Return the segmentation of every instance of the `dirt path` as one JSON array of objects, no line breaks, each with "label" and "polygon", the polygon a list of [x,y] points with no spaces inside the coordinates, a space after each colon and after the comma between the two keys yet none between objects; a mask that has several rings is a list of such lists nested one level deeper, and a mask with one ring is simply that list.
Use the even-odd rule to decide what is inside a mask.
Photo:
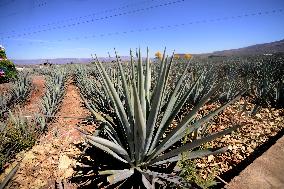
[{"label": "dirt path", "polygon": [[282,137],[266,152],[240,173],[240,175],[234,178],[229,184],[226,188],[229,189],[242,189],[246,188],[253,189],[283,189],[284,187],[284,137]]},{"label": "dirt path", "polygon": [[[64,181],[73,174],[73,167],[76,163],[74,159],[80,152],[74,145],[74,143],[82,141],[82,137],[79,132],[75,129],[80,120],[76,119],[67,119],[59,118],[49,125],[49,130],[46,135],[41,137],[38,144],[34,146],[31,150],[22,155],[23,159],[18,170],[11,183],[11,188],[31,189],[32,188],[54,188],[55,183],[58,182]],[[83,107],[83,103],[79,93],[79,89],[73,84],[69,83],[66,90],[66,94],[63,100],[61,108],[56,116],[81,117],[87,117],[90,113]]]}]

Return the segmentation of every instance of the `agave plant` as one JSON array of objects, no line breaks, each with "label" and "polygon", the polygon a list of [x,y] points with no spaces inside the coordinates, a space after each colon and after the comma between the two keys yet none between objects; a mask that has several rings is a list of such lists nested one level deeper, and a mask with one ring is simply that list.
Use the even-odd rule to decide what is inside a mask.
[{"label": "agave plant", "polygon": [[29,148],[35,143],[35,140],[37,136],[37,131],[33,124],[24,117],[23,117],[21,113],[18,115],[14,115],[10,110],[9,112],[9,116],[5,123],[0,122],[0,137],[1,141],[0,148],[0,156],[2,156],[2,158],[0,162],[0,172],[2,168],[2,165],[9,160],[14,157],[14,155],[22,150]]},{"label": "agave plant", "polygon": [[[197,158],[226,151],[226,147],[217,149],[198,149],[199,146],[216,138],[229,133],[240,126],[236,125],[223,131],[217,133],[213,133],[208,135],[184,144],[179,143],[186,134],[190,134],[196,130],[203,124],[219,113],[231,104],[240,98],[241,92],[233,99],[200,119],[195,119],[199,110],[221,86],[216,83],[210,89],[196,104],[191,110],[184,115],[180,121],[174,120],[190,96],[196,91],[196,87],[200,83],[200,78],[192,82],[190,89],[184,90],[184,84],[186,76],[188,72],[189,63],[178,77],[177,81],[168,96],[167,85],[171,68],[174,63],[174,54],[170,57],[166,56],[164,51],[157,74],[157,81],[154,87],[151,83],[152,71],[151,72],[152,64],[150,61],[148,48],[146,62],[143,64],[140,49],[138,53],[138,60],[135,62],[131,51],[130,50],[131,59],[130,63],[131,69],[130,73],[125,72],[125,65],[120,61],[116,52],[119,84],[116,88],[113,81],[100,61],[96,58],[94,63],[98,71],[98,75],[96,83],[96,87],[100,92],[99,100],[91,102],[87,99],[84,99],[87,106],[95,117],[101,124],[104,135],[102,133],[91,135],[86,134],[86,140],[92,145],[104,151],[125,164],[120,170],[106,170],[98,172],[101,175],[108,175],[107,178],[110,184],[115,184],[132,176],[135,170],[140,173],[143,184],[147,188],[154,188],[157,182],[161,181],[170,182],[181,185],[185,184],[180,177],[172,174],[154,171],[155,167],[170,163],[176,162],[182,158],[182,154],[186,154],[187,159]],[[101,111],[102,100],[112,108],[108,111]],[[176,121],[177,125],[173,128],[172,122]]]},{"label": "agave plant", "polygon": [[58,72],[60,73],[54,74],[49,78],[46,83],[46,92],[42,102],[42,110],[44,115],[52,116],[55,115],[56,112],[58,108],[58,106],[63,97],[64,93],[64,86],[65,80],[64,73]]},{"label": "agave plant", "polygon": [[66,74],[65,70],[55,70],[48,78],[46,82],[46,90],[45,94],[42,99],[42,102],[41,113],[45,116],[37,115],[35,120],[38,126],[43,130],[44,130],[47,122],[49,122],[56,113],[58,111],[61,100],[62,101],[65,91],[65,82],[67,74]]},{"label": "agave plant", "polygon": [[4,120],[3,119],[3,114],[8,112],[12,107],[18,103],[20,103],[25,100],[28,96],[31,90],[31,80],[28,72],[24,72],[26,73],[21,73],[18,75],[18,79],[14,82],[13,82],[11,90],[8,91],[2,94],[0,94],[0,119]]},{"label": "agave plant", "polygon": [[14,101],[22,101],[27,98],[31,89],[31,80],[29,76],[29,75],[28,71],[27,73],[23,73],[19,74],[18,79],[14,84],[12,92],[12,94]]},{"label": "agave plant", "polygon": [[3,117],[3,114],[6,112],[8,112],[10,104],[11,104],[11,98],[12,100],[10,93],[3,93],[5,94],[0,94],[0,121]]}]

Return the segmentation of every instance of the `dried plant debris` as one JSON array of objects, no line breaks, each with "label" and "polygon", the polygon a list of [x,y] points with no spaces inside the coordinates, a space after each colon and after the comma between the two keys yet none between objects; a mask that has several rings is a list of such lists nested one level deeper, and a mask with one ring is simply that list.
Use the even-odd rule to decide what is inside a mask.
[{"label": "dried plant debris", "polygon": [[255,116],[251,116],[246,112],[250,112],[253,108],[253,104],[248,104],[247,111],[239,115],[239,107],[244,104],[244,100],[242,100],[229,107],[219,116],[212,122],[208,128],[210,132],[215,132],[221,130],[230,126],[233,120],[244,125],[241,128],[229,135],[226,135],[215,140],[207,143],[203,146],[208,147],[221,147],[228,146],[228,151],[225,153],[194,160],[197,168],[202,168],[204,171],[200,174],[205,178],[210,174],[213,167],[218,167],[215,173],[217,175],[224,173],[236,166],[248,157],[253,154],[255,150],[266,142],[284,128],[284,109],[274,109],[262,108]]}]

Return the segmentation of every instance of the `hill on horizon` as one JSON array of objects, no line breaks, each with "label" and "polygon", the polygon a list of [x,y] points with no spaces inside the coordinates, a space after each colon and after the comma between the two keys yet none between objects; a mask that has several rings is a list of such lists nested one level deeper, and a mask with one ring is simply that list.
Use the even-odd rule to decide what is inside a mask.
[{"label": "hill on horizon", "polygon": [[236,55],[234,56],[243,55],[252,55],[265,54],[284,53],[284,39],[281,40],[267,43],[253,45],[241,48],[236,49],[224,50],[220,51],[216,51],[212,53],[209,54],[211,55],[225,56],[229,56]]},{"label": "hill on horizon", "polygon": [[[200,56],[206,55],[227,56],[235,56],[248,55],[269,54],[280,53],[284,53],[284,39],[281,40],[268,43],[258,44],[240,48],[236,49],[225,50],[219,51],[214,51],[213,53],[195,54],[196,55],[202,55]],[[91,62],[92,58],[55,58],[53,59],[11,59],[14,63],[19,65],[36,64],[42,64],[46,62],[48,60],[48,62],[55,64],[65,64],[73,62],[74,63],[87,63]],[[123,60],[128,60],[131,58],[128,56],[121,56],[122,61]],[[98,58],[102,61],[106,61],[110,60],[109,58],[105,57]],[[185,55],[181,53],[177,53],[181,58]],[[113,60],[114,58],[110,59]]]}]

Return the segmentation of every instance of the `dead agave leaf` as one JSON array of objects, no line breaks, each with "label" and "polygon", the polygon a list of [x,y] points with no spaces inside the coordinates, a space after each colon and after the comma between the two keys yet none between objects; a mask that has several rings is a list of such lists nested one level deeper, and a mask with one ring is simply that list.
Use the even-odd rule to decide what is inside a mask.
[{"label": "dead agave leaf", "polygon": [[214,156],[213,155],[209,155],[207,159],[208,159],[208,162],[212,162],[210,161],[214,160]]},{"label": "dead agave leaf", "polygon": [[59,161],[58,168],[64,170],[64,169],[68,169],[70,165],[71,166],[73,162],[73,160],[69,158],[69,157],[65,155],[61,155],[59,159]]}]

